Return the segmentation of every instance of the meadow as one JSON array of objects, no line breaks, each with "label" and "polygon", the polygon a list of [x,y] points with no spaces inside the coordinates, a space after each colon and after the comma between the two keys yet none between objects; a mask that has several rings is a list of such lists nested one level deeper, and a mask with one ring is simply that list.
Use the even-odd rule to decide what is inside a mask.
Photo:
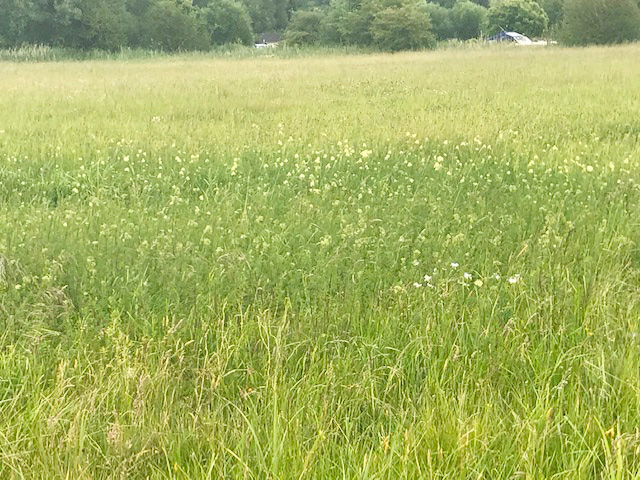
[{"label": "meadow", "polygon": [[0,62],[0,478],[5,479],[403,479],[640,479],[640,62],[640,45],[609,48],[484,48],[384,55],[230,58],[200,55],[124,60]]}]

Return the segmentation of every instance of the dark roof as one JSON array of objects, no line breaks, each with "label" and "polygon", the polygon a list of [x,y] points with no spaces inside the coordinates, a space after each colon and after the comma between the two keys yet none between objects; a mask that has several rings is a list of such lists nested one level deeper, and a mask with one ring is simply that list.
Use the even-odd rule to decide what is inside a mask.
[{"label": "dark roof", "polygon": [[283,36],[282,34],[278,33],[262,33],[256,35],[256,43],[263,43],[261,42],[265,41],[268,43],[277,43],[281,41]]},{"label": "dark roof", "polygon": [[487,37],[487,41],[516,41],[516,39],[523,39],[523,38],[528,40],[528,37],[516,32],[510,32],[502,31],[495,35]]}]

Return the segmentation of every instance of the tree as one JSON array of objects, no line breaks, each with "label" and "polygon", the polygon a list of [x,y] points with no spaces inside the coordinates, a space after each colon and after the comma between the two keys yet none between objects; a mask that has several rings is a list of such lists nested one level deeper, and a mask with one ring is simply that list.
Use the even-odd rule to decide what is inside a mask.
[{"label": "tree", "polygon": [[0,0],[0,47],[12,47],[17,45],[23,41],[26,26],[28,22],[29,18],[28,6],[24,0]]},{"label": "tree", "polygon": [[320,43],[330,45],[341,45],[346,43],[345,19],[349,13],[348,0],[332,0],[325,14],[321,24],[319,33]]},{"label": "tree", "polygon": [[566,43],[574,45],[602,44],[620,43],[640,39],[640,9],[635,0],[566,0],[565,5],[562,38]]},{"label": "tree", "polygon": [[433,33],[438,40],[443,40],[455,37],[455,32],[453,24],[452,25],[450,10],[436,3],[428,3],[424,6],[430,18]]},{"label": "tree", "polygon": [[276,8],[274,0],[242,0],[244,4],[247,8],[252,20],[253,30],[257,33],[263,33],[273,31],[275,28],[275,14]]},{"label": "tree", "polygon": [[140,47],[171,51],[182,50],[205,50],[209,48],[210,44],[204,23],[196,17],[196,8],[184,0],[156,0],[150,4],[143,17],[139,19],[139,35],[137,40]]},{"label": "tree", "polygon": [[205,27],[209,34],[211,43],[215,45],[237,43],[249,45],[253,43],[254,39],[254,34],[251,25],[251,18],[245,6],[233,0],[217,0],[208,6],[201,9],[200,14],[205,23]]},{"label": "tree", "polygon": [[60,43],[73,48],[86,49],[116,50],[128,44],[128,36],[132,23],[132,19],[126,8],[125,0],[76,0],[74,13],[65,24],[64,35],[60,39]]},{"label": "tree", "polygon": [[564,0],[538,0],[538,2],[542,7],[547,15],[548,19],[548,24],[549,28],[553,28],[561,24],[563,19],[563,14]]},{"label": "tree", "polygon": [[284,36],[285,43],[295,45],[311,45],[319,43],[320,37],[320,33],[324,16],[320,11],[294,11]]},{"label": "tree", "polygon": [[451,10],[451,18],[457,38],[464,40],[480,37],[486,28],[487,20],[487,9],[474,3],[464,0],[457,2]]},{"label": "tree", "polygon": [[371,25],[371,32],[375,45],[384,50],[390,51],[411,50],[433,47],[436,39],[431,31],[431,25],[427,11],[416,3],[408,3],[398,7],[389,7],[377,13]]},{"label": "tree", "polygon": [[78,0],[32,0],[25,3],[27,12],[24,27],[24,36],[23,41],[28,43],[60,46],[64,46],[68,43],[66,39],[68,34],[68,29],[71,23],[80,19],[82,13],[78,5]]},{"label": "tree", "polygon": [[288,10],[289,6],[289,0],[274,0],[274,23],[275,27],[278,31],[282,31],[287,27],[289,20],[289,14]]},{"label": "tree", "polygon": [[369,46],[373,44],[373,37],[371,31],[371,25],[377,12],[383,7],[373,0],[364,0],[360,6],[356,9],[347,13],[343,19],[342,30],[347,43],[364,46]]},{"label": "tree", "polygon": [[533,0],[507,0],[490,8],[488,13],[489,33],[496,33],[502,30],[513,31],[530,36],[541,36],[546,29],[548,24],[548,18],[543,8]]}]

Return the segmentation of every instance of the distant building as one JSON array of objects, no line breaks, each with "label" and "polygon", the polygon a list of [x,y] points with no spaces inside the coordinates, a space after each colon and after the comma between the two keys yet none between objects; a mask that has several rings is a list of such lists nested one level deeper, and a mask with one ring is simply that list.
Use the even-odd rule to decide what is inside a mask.
[{"label": "distant building", "polygon": [[504,32],[504,31],[489,37],[488,36],[487,41],[492,42],[506,42],[515,43],[521,45],[529,45],[533,44],[532,40],[525,36],[516,32]]},{"label": "distant building", "polygon": [[282,34],[276,33],[262,33],[257,36],[255,42],[255,47],[258,48],[274,47],[278,45],[278,44],[282,39]]}]

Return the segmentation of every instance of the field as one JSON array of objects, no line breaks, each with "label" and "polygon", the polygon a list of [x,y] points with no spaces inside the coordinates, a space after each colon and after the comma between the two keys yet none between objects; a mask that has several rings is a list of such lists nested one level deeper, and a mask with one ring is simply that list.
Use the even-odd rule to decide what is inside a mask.
[{"label": "field", "polygon": [[640,68],[638,45],[612,48],[472,49],[389,55],[328,55],[244,59],[189,56],[117,61],[0,63],[0,479],[196,479],[200,478],[345,479],[628,479],[640,477]]}]

